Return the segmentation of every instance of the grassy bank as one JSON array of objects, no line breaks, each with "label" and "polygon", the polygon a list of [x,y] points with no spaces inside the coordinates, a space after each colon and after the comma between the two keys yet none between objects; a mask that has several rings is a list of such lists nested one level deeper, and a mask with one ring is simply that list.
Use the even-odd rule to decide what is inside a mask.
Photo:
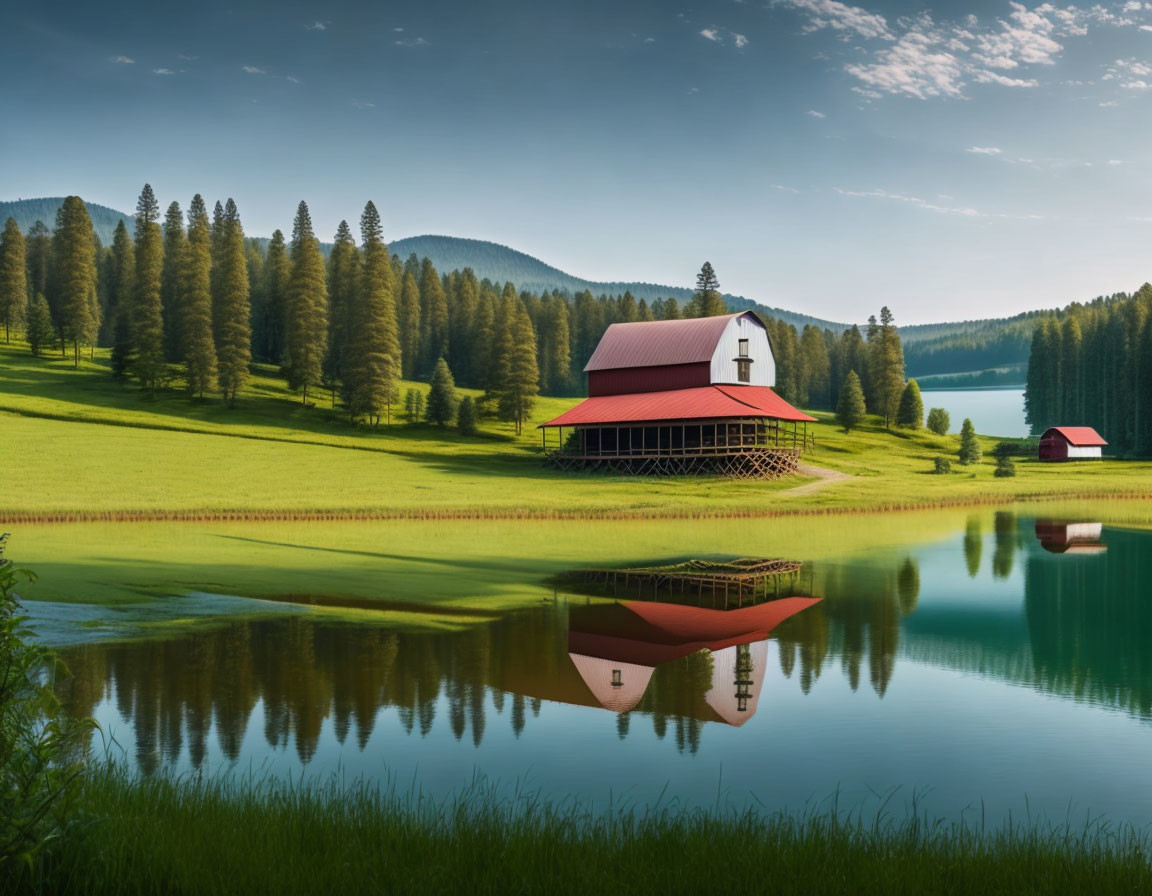
[{"label": "grassy bank", "polygon": [[1142,892],[1152,886],[1147,833],[1101,823],[1049,827],[1042,823],[983,831],[976,825],[936,823],[914,815],[901,817],[876,809],[845,813],[823,809],[799,816],[730,811],[624,810],[595,813],[576,806],[541,805],[530,794],[502,801],[479,788],[451,802],[436,804],[411,793],[383,792],[371,786],[294,786],[286,783],[157,778],[135,782],[119,771],[101,770],[88,779],[73,823],[51,844],[34,876],[17,884],[29,892],[258,894],[263,893],[698,893],[711,891],[797,893],[901,893]]},{"label": "grassy bank", "polygon": [[[942,477],[931,473],[936,455],[955,456],[958,437],[885,430],[874,420],[847,435],[824,413],[813,427],[818,442],[807,458],[810,463],[849,474],[850,478],[811,493],[792,493],[811,478],[755,483],[707,479],[655,479],[558,473],[543,464],[535,425],[574,405],[575,399],[541,398],[524,436],[514,436],[509,425],[488,421],[474,438],[422,424],[399,423],[376,430],[351,427],[337,409],[302,407],[270,371],[260,371],[235,409],[219,401],[194,402],[173,391],[150,398],[112,379],[102,355],[75,370],[67,360],[31,358],[22,345],[0,346],[0,426],[4,434],[6,481],[0,500],[0,523],[69,520],[157,520],[378,518],[585,517],[748,515],[1001,503],[1020,500],[1119,495],[1152,497],[1152,463],[1019,464],[1016,478],[996,480],[992,458]],[[988,452],[996,440],[983,440]]]}]

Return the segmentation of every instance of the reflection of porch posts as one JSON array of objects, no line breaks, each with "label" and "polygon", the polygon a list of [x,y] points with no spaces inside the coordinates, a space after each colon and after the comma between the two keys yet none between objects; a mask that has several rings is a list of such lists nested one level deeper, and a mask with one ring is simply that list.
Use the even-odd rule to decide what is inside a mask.
[{"label": "reflection of porch posts", "polygon": [[737,645],[736,652],[735,676],[734,684],[736,688],[737,710],[745,713],[748,709],[748,702],[752,696],[750,689],[753,683],[753,666],[750,645],[746,644]]}]

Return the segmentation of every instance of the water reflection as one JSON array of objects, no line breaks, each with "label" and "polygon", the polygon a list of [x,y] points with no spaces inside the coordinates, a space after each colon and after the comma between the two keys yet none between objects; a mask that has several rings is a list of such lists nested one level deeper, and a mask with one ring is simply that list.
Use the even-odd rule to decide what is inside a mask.
[{"label": "water reflection", "polygon": [[[706,726],[741,728],[762,710],[766,694],[812,695],[829,670],[846,683],[837,700],[882,699],[892,713],[924,714],[925,707],[903,704],[891,689],[901,665],[922,664],[1152,717],[1152,536],[1089,524],[1023,520],[1000,512],[986,534],[977,517],[942,545],[807,564],[770,594],[731,609],[685,600],[594,599],[562,590],[547,604],[452,633],[399,632],[375,625],[326,623],[309,616],[244,621],[160,641],[88,644],[64,651],[74,677],[60,686],[68,710],[84,716],[114,710],[131,729],[135,761],[145,771],[180,762],[199,768],[214,750],[229,761],[279,750],[309,764],[327,739],[363,752],[379,727],[413,745],[439,731],[468,752],[491,739],[523,744],[526,730],[538,731],[532,751],[565,736],[537,721],[545,704],[596,709],[620,740],[670,741],[686,757],[702,750]],[[948,724],[942,708],[924,724]],[[1098,556],[1076,561],[1066,555],[1092,552]]]},{"label": "water reflection", "polygon": [[1108,548],[1102,541],[1103,524],[1098,522],[1063,522],[1047,519],[1036,521],[1035,533],[1043,548],[1051,553],[1062,554],[1095,554],[1105,552]]}]

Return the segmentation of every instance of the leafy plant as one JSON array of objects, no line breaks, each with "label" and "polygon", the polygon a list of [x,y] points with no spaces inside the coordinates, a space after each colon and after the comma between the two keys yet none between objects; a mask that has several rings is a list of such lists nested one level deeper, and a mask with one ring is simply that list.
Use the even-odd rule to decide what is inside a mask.
[{"label": "leafy plant", "polygon": [[949,458],[942,456],[937,456],[935,459],[935,473],[940,475],[949,474],[952,472],[951,460]]},{"label": "leafy plant", "polygon": [[998,462],[993,475],[999,478],[1013,477],[1016,476],[1016,468],[1015,464],[1007,455],[999,457]]},{"label": "leafy plant", "polygon": [[17,568],[3,556],[8,534],[0,535],[0,878],[15,873],[14,865],[30,869],[44,845],[58,835],[68,806],[75,794],[83,763],[85,738],[93,723],[80,724],[63,717],[50,679],[56,663],[50,651],[29,639],[27,625],[15,589],[19,581],[34,581],[34,574]]}]

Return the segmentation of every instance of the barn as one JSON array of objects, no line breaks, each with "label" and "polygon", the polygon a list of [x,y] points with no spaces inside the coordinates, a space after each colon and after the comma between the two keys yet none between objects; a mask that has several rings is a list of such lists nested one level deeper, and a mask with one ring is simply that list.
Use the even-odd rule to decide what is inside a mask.
[{"label": "barn", "polygon": [[1042,461],[1064,461],[1084,459],[1100,459],[1102,455],[1102,447],[1108,444],[1092,427],[1075,427],[1061,426],[1048,428],[1042,435],[1039,443],[1038,458]]},{"label": "barn", "polygon": [[549,450],[549,432],[557,433],[549,457],[565,470],[606,468],[625,473],[665,475],[717,474],[742,478],[769,478],[795,472],[801,452],[809,442],[807,423],[815,421],[775,394],[776,366],[765,323],[752,311],[706,318],[612,324],[605,332],[586,367],[589,397],[571,410],[541,425],[543,445]]}]

